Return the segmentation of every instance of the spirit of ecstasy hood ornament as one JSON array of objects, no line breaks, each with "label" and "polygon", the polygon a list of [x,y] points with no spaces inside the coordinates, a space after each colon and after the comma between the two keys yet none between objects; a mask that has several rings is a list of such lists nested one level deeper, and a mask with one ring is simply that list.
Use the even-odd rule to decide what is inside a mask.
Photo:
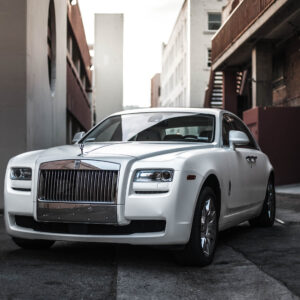
[{"label": "spirit of ecstasy hood ornament", "polygon": [[79,146],[81,151],[81,155],[80,153],[79,156],[83,156],[84,144],[85,143],[81,143]]}]

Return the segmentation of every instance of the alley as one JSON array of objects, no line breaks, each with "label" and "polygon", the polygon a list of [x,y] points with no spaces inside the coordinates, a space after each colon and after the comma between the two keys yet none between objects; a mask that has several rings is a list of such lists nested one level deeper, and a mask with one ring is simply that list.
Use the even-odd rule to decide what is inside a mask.
[{"label": "alley", "polygon": [[297,299],[300,295],[300,199],[288,197],[278,197],[277,222],[273,228],[252,228],[246,223],[225,232],[221,233],[220,240],[215,259],[213,264],[204,268],[190,268],[179,266],[175,263],[170,252],[160,249],[122,245],[118,246],[76,243],[56,243],[54,247],[46,251],[27,251],[17,248],[6,234],[3,225],[3,220],[1,216],[0,257],[0,299],[57,299],[63,297],[68,299],[226,299]]}]

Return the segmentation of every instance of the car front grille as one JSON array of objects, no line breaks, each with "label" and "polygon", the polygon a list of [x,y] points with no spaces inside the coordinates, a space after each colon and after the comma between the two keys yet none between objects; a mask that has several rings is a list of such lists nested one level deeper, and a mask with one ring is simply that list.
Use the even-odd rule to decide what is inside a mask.
[{"label": "car front grille", "polygon": [[93,203],[97,202],[116,203],[118,176],[119,172],[116,170],[58,170],[60,169],[53,170],[41,169],[40,172],[39,178],[38,201],[45,201],[70,202],[89,202]]}]

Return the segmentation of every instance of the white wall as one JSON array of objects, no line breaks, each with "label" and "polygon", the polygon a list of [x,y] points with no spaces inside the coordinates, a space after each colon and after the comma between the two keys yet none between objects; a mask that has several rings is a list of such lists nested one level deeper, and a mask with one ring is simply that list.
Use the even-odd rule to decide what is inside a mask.
[{"label": "white wall", "polygon": [[123,14],[95,14],[95,53],[94,57],[95,75],[95,84],[94,88],[97,122],[101,121],[102,119],[115,112],[121,111],[123,107]]},{"label": "white wall", "polygon": [[[170,39],[167,45],[163,50],[162,59],[162,87],[161,106],[178,106],[177,95],[178,95],[178,87],[174,88],[170,89],[167,81],[172,79],[170,72],[170,67],[166,67],[168,64],[168,58],[171,52],[172,47],[174,43],[174,39],[180,30],[182,17],[187,20],[187,28],[185,32],[184,45],[184,50],[187,56],[186,61],[187,66],[185,68],[183,84],[179,86],[180,89],[185,91],[184,106],[189,107],[203,107],[204,103],[205,91],[208,84],[210,69],[207,64],[208,58],[208,51],[211,47],[211,40],[216,31],[208,31],[208,12],[217,12],[221,13],[222,7],[226,4],[226,0],[186,0],[180,12],[176,23],[171,34]],[[173,73],[176,67],[176,60],[173,60],[171,68]]]},{"label": "white wall", "polygon": [[191,0],[191,7],[190,11],[191,19],[191,34],[190,38],[191,44],[191,53],[190,51],[191,59],[190,65],[191,79],[190,83],[191,97],[191,107],[203,107],[204,105],[205,91],[208,84],[210,72],[210,68],[207,64],[208,58],[208,51],[211,47],[211,40],[216,31],[208,30],[208,13],[221,13],[223,6],[225,6],[227,2],[226,0]]},{"label": "white wall", "polygon": [[160,98],[160,106],[187,106],[188,71],[188,55],[189,51],[188,38],[188,1],[185,1],[179,14],[167,45],[162,49],[162,69],[161,80],[162,94]]},{"label": "white wall", "polygon": [[47,44],[47,28],[49,0],[0,0],[0,88],[1,92],[0,105],[0,128],[1,132],[0,147],[0,209],[3,208],[3,187],[4,175],[7,163],[10,158],[25,151],[44,148],[65,143],[66,139],[66,12],[66,1],[55,0],[57,43],[57,67],[56,72],[57,76],[55,92],[51,94],[48,77]]}]

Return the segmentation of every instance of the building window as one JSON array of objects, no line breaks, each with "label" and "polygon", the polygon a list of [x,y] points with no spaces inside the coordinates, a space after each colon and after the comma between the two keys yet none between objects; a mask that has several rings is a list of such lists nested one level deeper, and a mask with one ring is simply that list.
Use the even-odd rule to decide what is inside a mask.
[{"label": "building window", "polygon": [[47,35],[48,49],[48,74],[50,87],[52,92],[54,92],[55,88],[56,72],[56,32],[55,13],[54,0],[50,0],[48,15],[48,31]]},{"label": "building window", "polygon": [[285,85],[285,69],[286,61],[284,52],[281,52],[273,56],[273,71],[272,69],[273,75],[272,73],[273,80],[272,84],[275,89],[279,87],[281,87]]},{"label": "building window", "polygon": [[207,66],[210,67],[211,67],[212,63],[212,59],[211,54],[212,53],[211,49],[208,49],[207,52]]},{"label": "building window", "polygon": [[72,57],[73,43],[73,38],[71,32],[71,27],[68,21],[67,24],[68,22],[67,27],[67,49],[70,56],[71,57]]},{"label": "building window", "polygon": [[221,13],[208,13],[208,29],[211,30],[218,30],[220,28],[221,24]]}]

